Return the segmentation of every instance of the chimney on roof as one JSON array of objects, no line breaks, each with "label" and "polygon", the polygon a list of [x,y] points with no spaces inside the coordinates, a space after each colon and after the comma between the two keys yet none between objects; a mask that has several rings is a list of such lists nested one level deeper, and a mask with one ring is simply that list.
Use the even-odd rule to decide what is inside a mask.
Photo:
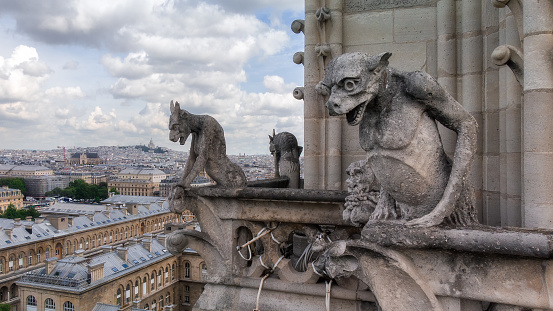
[{"label": "chimney on roof", "polygon": [[125,207],[127,208],[127,212],[132,215],[134,215],[138,214],[138,208],[137,204],[129,204]]},{"label": "chimney on roof", "polygon": [[46,259],[46,274],[51,274],[53,271],[56,265],[58,258],[56,257],[51,257]]},{"label": "chimney on roof", "polygon": [[90,280],[90,282],[93,282],[103,278],[104,276],[104,262],[100,262],[93,265],[88,265],[88,272]]},{"label": "chimney on roof", "polygon": [[73,217],[68,217],[67,222],[69,226],[72,226],[73,224]]},{"label": "chimney on roof", "polygon": [[27,221],[32,221],[32,216],[26,216],[25,219]]},{"label": "chimney on roof", "polygon": [[25,230],[30,234],[34,233],[33,232],[32,227],[33,229],[33,225],[32,224],[29,224],[25,225]]},{"label": "chimney on roof", "polygon": [[160,244],[164,247],[166,247],[166,235],[162,234],[161,234],[157,236],[157,239]]},{"label": "chimney on roof", "polygon": [[53,215],[48,217],[47,218],[52,225],[53,226],[58,230],[63,230],[68,228],[68,222],[67,217],[63,216],[57,216]]},{"label": "chimney on roof", "polygon": [[79,257],[84,257],[84,252],[86,252],[82,249],[79,249],[75,251],[75,255]]},{"label": "chimney on roof", "polygon": [[101,247],[102,253],[108,253],[112,251],[112,246],[108,245],[105,245]]},{"label": "chimney on roof", "polygon": [[127,256],[128,252],[128,248],[124,247],[118,247],[117,250],[118,255],[123,261],[127,261],[128,260]]},{"label": "chimney on roof", "polygon": [[40,224],[43,223],[44,219],[44,217],[37,217],[39,218],[35,218],[35,220],[34,220],[36,224]]},{"label": "chimney on roof", "polygon": [[108,218],[110,218],[110,211],[103,211],[103,214]]},{"label": "chimney on roof", "polygon": [[143,247],[149,252],[153,251],[152,250],[152,239],[143,239],[142,242]]},{"label": "chimney on roof", "polygon": [[21,225],[21,221],[20,223],[21,218],[15,218],[14,221],[14,227],[17,227]]},{"label": "chimney on roof", "polygon": [[87,217],[92,221],[94,221],[94,214],[93,213],[89,213],[88,215],[87,213]]},{"label": "chimney on roof", "polygon": [[138,243],[138,239],[137,238],[133,238],[129,240],[128,245],[129,246],[136,245]]},{"label": "chimney on roof", "polygon": [[10,229],[6,228],[5,230],[4,228],[4,231],[10,240],[12,237],[12,229]]}]

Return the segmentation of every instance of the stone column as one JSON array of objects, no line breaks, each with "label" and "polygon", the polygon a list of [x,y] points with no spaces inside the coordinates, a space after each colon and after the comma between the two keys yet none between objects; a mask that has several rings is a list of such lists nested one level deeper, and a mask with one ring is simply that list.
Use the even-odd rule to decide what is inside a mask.
[{"label": "stone column", "polygon": [[[342,168],[342,124],[345,116],[335,117],[330,117],[324,108],[326,119],[326,139],[325,158],[326,162],[325,175],[326,182],[325,189],[332,190],[338,190],[342,189],[342,174],[346,173]],[[342,0],[328,0],[326,4],[330,11],[331,17],[325,25],[331,52],[331,57],[327,61],[342,54]]]},{"label": "stone column", "polygon": [[524,95],[523,118],[524,122],[523,147],[523,177],[524,189],[523,198],[524,202],[523,221],[525,227],[553,228],[553,71],[553,1],[533,0],[523,0],[523,39],[524,61],[524,82],[523,91]]},{"label": "stone column", "polygon": [[[518,227],[522,226],[521,219],[521,138],[522,134],[521,125],[521,110],[522,90],[520,85],[510,68],[506,66],[501,66],[499,70],[499,87],[500,141],[500,188],[501,226],[514,226]],[[508,9],[499,10],[500,16],[500,38],[499,45],[510,45],[521,48],[521,43],[517,26],[517,22],[512,12]]]},{"label": "stone column", "polygon": [[499,12],[491,1],[482,1],[483,14],[486,18],[482,19],[484,48],[483,55],[484,72],[483,91],[483,128],[480,129],[483,137],[483,203],[486,219],[486,224],[491,225],[501,225],[501,210],[500,197],[501,185],[500,180],[505,168],[501,166],[500,150],[502,130],[500,131],[501,122],[500,118],[499,89],[499,71],[498,67],[492,60],[491,56],[493,52],[499,44]]},{"label": "stone column", "polygon": [[315,90],[315,86],[320,80],[318,57],[314,49],[319,41],[317,20],[315,13],[319,6],[319,0],[305,0],[305,28],[304,32],[305,36],[304,65],[304,187],[307,189],[321,189],[323,179],[321,175],[323,171],[321,168],[323,162],[321,134],[323,128],[322,124],[325,113],[320,97]]},{"label": "stone column", "polygon": [[[437,81],[442,86],[455,98],[457,98],[457,50],[456,27],[456,0],[439,0],[437,3],[437,60],[438,72]],[[446,128],[438,123],[443,144],[444,149],[449,156],[453,157],[457,137],[456,133]]]},{"label": "stone column", "polygon": [[484,127],[482,110],[483,106],[482,89],[483,53],[481,22],[481,11],[482,1],[478,0],[463,0],[461,3],[461,11],[462,15],[461,26],[461,33],[457,35],[461,38],[461,66],[460,70],[462,87],[459,100],[466,110],[472,114],[478,123],[479,129],[477,148],[477,152],[473,162],[471,178],[475,189],[476,197],[476,205],[479,215],[483,214],[482,203],[483,177],[483,158],[482,154],[483,150],[482,136]]}]

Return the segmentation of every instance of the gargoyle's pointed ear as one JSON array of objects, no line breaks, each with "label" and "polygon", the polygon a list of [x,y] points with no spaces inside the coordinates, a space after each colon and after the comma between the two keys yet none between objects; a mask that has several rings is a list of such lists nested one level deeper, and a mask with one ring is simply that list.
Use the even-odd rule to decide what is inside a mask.
[{"label": "gargoyle's pointed ear", "polygon": [[379,67],[384,67],[388,66],[389,62],[390,61],[388,61],[392,54],[391,52],[385,52],[378,55],[378,58],[380,58],[379,63]]},{"label": "gargoyle's pointed ear", "polygon": [[174,108],[176,112],[180,111],[180,104],[176,101],[174,105]]},{"label": "gargoyle's pointed ear", "polygon": [[271,143],[273,140],[273,136],[269,135],[268,136]]},{"label": "gargoyle's pointed ear", "polygon": [[174,103],[172,100],[170,103],[170,111],[173,112],[174,110]]}]

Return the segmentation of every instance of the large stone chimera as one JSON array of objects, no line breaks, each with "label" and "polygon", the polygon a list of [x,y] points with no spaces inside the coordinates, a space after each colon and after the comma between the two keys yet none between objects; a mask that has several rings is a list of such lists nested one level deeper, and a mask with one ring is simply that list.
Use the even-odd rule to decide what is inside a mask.
[{"label": "large stone chimera", "polygon": [[[410,220],[406,225],[419,226],[439,225],[445,220],[450,223],[464,225],[477,223],[473,206],[474,194],[468,177],[471,162],[476,149],[477,124],[474,118],[428,74],[423,72],[404,72],[388,67],[389,52],[374,56],[362,53],[346,53],[332,60],[327,67],[325,78],[316,88],[323,95],[329,95],[326,105],[331,115],[346,114],[349,125],[359,125],[360,144],[368,155],[366,170],[371,172],[380,186],[380,200],[371,216],[373,220],[396,218]],[[448,157],[444,151],[437,126],[436,121],[456,132],[458,136],[453,162]]]}]

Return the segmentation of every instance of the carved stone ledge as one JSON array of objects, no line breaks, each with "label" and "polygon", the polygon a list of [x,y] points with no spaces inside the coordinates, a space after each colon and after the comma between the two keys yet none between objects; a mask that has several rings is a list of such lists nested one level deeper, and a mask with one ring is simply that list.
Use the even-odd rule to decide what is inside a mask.
[{"label": "carved stone ledge", "polygon": [[540,258],[551,258],[553,254],[553,230],[535,230],[516,228],[503,228],[484,226],[457,228],[438,227],[422,228],[410,228],[402,225],[384,224],[368,224],[361,233],[364,240],[386,247],[426,249],[442,249],[493,254],[500,254]]}]

